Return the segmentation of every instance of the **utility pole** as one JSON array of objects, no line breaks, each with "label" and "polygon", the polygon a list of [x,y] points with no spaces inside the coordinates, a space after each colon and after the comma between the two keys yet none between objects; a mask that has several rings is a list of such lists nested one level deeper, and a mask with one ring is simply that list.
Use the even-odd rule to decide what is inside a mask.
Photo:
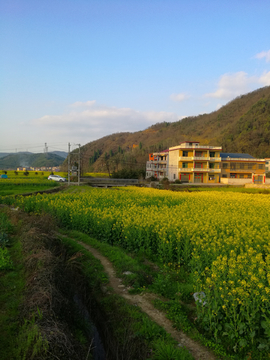
[{"label": "utility pole", "polygon": [[70,185],[70,143],[68,143],[68,185]]}]

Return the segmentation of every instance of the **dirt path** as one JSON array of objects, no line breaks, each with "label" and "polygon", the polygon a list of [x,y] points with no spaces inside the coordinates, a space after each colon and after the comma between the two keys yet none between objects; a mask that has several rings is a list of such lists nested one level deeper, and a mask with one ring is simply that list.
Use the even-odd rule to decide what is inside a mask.
[{"label": "dirt path", "polygon": [[112,264],[107,258],[102,255],[94,248],[82,242],[78,241],[77,242],[93,254],[93,256],[100,260],[103,266],[109,277],[109,282],[108,286],[113,288],[114,292],[128,300],[131,303],[138,306],[156,323],[164,328],[166,332],[170,333],[173,338],[181,345],[179,346],[185,346],[190,352],[196,360],[216,360],[217,358],[214,354],[207,349],[190,338],[182,332],[177,330],[173,328],[171,321],[167,319],[165,315],[154,307],[151,302],[155,297],[155,295],[147,293],[142,295],[133,295],[129,294],[126,287],[122,284],[122,280],[116,277],[114,269]]}]

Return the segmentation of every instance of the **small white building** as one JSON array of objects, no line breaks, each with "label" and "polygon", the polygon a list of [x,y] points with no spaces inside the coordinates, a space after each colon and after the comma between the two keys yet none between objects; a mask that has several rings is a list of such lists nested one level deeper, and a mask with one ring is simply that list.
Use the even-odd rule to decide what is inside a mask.
[{"label": "small white building", "polygon": [[147,161],[146,166],[146,178],[154,177],[159,180],[161,180],[168,177],[168,173],[169,155],[169,151],[168,149],[163,151],[149,154],[149,161]]}]

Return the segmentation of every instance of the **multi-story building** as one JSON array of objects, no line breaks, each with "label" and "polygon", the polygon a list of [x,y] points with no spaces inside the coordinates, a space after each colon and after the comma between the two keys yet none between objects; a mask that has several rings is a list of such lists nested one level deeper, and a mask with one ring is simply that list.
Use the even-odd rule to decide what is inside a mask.
[{"label": "multi-story building", "polygon": [[257,159],[252,156],[248,154],[236,153],[221,153],[220,155],[222,160],[221,175],[221,183],[233,183],[225,179],[237,179],[237,183],[248,183],[246,182],[255,183],[265,183],[265,159]]},{"label": "multi-story building", "polygon": [[185,141],[176,146],[160,152],[149,154],[149,159],[146,166],[146,177],[154,177],[160,180],[167,176],[170,181],[180,180],[183,183],[206,183],[241,184],[250,183],[265,184],[265,178],[266,164],[270,167],[270,159],[257,159],[248,154],[230,153],[223,153],[221,146],[200,145],[200,142]]},{"label": "multi-story building", "polygon": [[169,171],[168,175],[170,182],[178,179],[182,182],[193,183],[219,183],[221,170],[221,160],[220,153],[223,148],[218,146],[200,145],[200,142],[185,141],[174,147],[169,148]]},{"label": "multi-story building", "polygon": [[149,161],[147,161],[146,166],[146,178],[154,177],[160,180],[161,180],[166,177],[168,177],[168,169],[169,151],[167,150],[163,150],[165,151],[157,152],[149,154]]}]

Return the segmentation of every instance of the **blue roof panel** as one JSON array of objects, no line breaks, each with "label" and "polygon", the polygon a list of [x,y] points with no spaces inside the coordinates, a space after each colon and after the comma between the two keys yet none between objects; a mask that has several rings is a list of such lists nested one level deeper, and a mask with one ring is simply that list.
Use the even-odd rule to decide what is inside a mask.
[{"label": "blue roof panel", "polygon": [[237,158],[247,158],[254,159],[254,157],[248,154],[242,153],[220,153],[220,157],[223,159],[228,157],[236,159]]}]

